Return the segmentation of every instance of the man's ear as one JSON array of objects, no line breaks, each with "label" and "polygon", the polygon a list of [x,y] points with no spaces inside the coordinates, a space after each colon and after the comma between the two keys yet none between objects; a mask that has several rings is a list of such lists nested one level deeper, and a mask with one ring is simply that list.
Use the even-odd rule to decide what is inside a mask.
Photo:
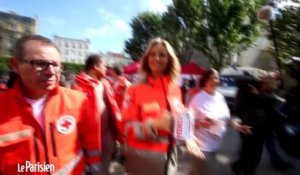
[{"label": "man's ear", "polygon": [[16,58],[15,57],[11,57],[10,59],[9,57],[8,63],[12,70],[17,73],[19,72],[19,65],[18,67],[19,64]]},{"label": "man's ear", "polygon": [[100,68],[95,64],[94,63],[93,68],[94,70],[98,70]]}]

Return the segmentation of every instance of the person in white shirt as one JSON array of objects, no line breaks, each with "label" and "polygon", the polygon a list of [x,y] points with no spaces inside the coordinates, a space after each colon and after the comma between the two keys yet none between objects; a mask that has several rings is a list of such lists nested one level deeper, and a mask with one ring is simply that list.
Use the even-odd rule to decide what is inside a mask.
[{"label": "person in white shirt", "polygon": [[216,170],[221,168],[216,168],[217,164],[216,158],[216,154],[219,150],[226,130],[226,126],[228,125],[242,132],[247,133],[251,133],[251,127],[243,125],[240,125],[238,121],[230,118],[230,113],[227,105],[225,99],[222,94],[217,91],[216,88],[219,82],[219,75],[217,71],[213,69],[208,69],[203,75],[200,81],[200,86],[203,90],[196,95],[195,95],[190,104],[189,108],[193,110],[195,114],[195,135],[202,143],[198,148],[205,153],[206,159],[204,160],[196,160],[195,166],[199,167],[199,174],[204,175],[208,174],[213,175],[221,174],[216,171]]}]

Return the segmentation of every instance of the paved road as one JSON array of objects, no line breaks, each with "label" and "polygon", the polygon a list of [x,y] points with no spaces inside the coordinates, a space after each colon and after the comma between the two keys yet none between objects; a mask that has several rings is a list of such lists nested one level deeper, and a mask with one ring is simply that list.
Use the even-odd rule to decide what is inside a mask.
[{"label": "paved road", "polygon": [[[231,175],[230,165],[233,161],[237,159],[239,146],[240,145],[239,134],[235,131],[229,128],[227,133],[226,133],[225,137],[220,153],[217,157],[217,159],[220,164],[220,170],[217,172],[223,172],[223,175]],[[295,167],[284,171],[280,171],[273,169],[270,163],[269,159],[269,155],[268,155],[266,150],[264,150],[263,156],[257,170],[256,175],[300,175],[300,160],[297,160],[287,155],[279,149],[280,154],[290,163]],[[114,174],[113,172],[112,175],[121,175],[124,174],[119,172],[123,170],[123,167],[116,163],[113,163],[114,169],[117,170]]]},{"label": "paved road", "polygon": [[[229,129],[225,137],[225,139],[219,156],[218,157],[219,162],[223,165],[222,169],[224,170],[224,175],[230,174],[230,170],[229,167],[230,163],[236,160],[239,147],[240,143],[239,134],[235,131],[231,129]],[[284,158],[286,160],[294,166],[295,167],[284,171],[279,171],[272,168],[267,151],[264,148],[264,151],[262,159],[259,165],[257,170],[256,175],[300,175],[300,160],[295,159],[289,156],[282,151],[281,151],[279,147],[278,148],[280,153]]]}]

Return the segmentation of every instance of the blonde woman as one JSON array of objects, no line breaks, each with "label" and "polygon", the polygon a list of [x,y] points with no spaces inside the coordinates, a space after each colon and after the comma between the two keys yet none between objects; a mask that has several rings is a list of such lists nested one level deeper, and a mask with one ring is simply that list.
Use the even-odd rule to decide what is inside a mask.
[{"label": "blonde woman", "polygon": [[[176,169],[173,169],[175,161],[171,161],[171,153],[174,147],[174,141],[171,134],[172,116],[173,113],[182,108],[181,93],[179,85],[176,84],[180,69],[180,65],[174,51],[170,45],[166,40],[159,38],[151,40],[146,51],[142,57],[140,70],[142,77],[141,82],[128,88],[123,105],[123,121],[124,131],[126,138],[127,150],[126,152],[127,160],[125,164],[126,172],[132,175],[153,175],[176,174]],[[197,149],[194,142],[189,142],[189,150]]]}]

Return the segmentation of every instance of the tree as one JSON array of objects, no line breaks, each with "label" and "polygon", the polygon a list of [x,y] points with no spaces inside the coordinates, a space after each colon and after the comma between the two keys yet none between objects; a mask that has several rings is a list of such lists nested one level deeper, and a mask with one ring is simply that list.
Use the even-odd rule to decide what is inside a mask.
[{"label": "tree", "polygon": [[168,11],[160,15],[149,12],[145,12],[139,15],[133,19],[131,24],[132,30],[132,38],[125,41],[125,51],[135,60],[139,59],[141,55],[146,48],[149,40],[156,37],[161,37],[167,40],[174,48],[182,64],[186,63],[190,60],[192,52],[194,40],[191,38],[194,38],[193,33],[196,21],[198,17],[197,13],[199,13],[198,7],[201,1],[197,0],[188,0],[182,1],[173,1],[173,5],[168,6]]},{"label": "tree", "polygon": [[145,12],[138,15],[138,16],[133,19],[130,25],[132,29],[132,38],[129,39],[125,41],[125,52],[128,53],[133,60],[139,60],[147,46],[148,43],[150,39],[157,37],[162,35],[162,25],[161,16],[158,14],[153,13],[149,12]]},{"label": "tree", "polygon": [[265,2],[261,0],[247,0],[249,1],[241,0],[206,0],[202,6],[203,16],[201,16],[198,24],[196,38],[195,47],[203,52],[208,58],[210,65],[218,70],[230,63],[233,55],[239,53],[244,50],[255,42],[260,33],[260,23],[256,16],[258,8]]},{"label": "tree", "polygon": [[64,62],[62,66],[64,72],[66,72],[79,73],[79,72],[84,70],[84,65],[80,64],[72,63],[68,63]]},{"label": "tree", "polygon": [[240,52],[248,47],[255,42],[260,33],[260,23],[256,16],[257,10],[266,0],[184,0],[173,0],[171,5],[169,5],[166,12],[161,15],[155,15],[155,17],[143,14],[134,19],[131,25],[133,32],[133,37],[125,42],[126,48],[126,52],[130,54],[133,58],[137,58],[144,49],[147,42],[152,36],[161,36],[169,41],[176,51],[181,63],[184,64],[190,61],[193,50],[197,49],[203,52],[208,58],[211,66],[219,70],[227,64],[229,64],[233,55]]},{"label": "tree", "polygon": [[202,12],[204,0],[173,0],[172,5],[169,5],[166,12],[164,13],[162,18],[164,30],[164,38],[166,38],[175,49],[180,60],[181,64],[185,64],[189,62],[191,58],[195,44],[196,40],[195,39],[195,32],[197,29],[197,24],[201,16],[203,16],[203,10]]},{"label": "tree", "polygon": [[9,72],[10,68],[9,70],[8,61],[9,57],[4,56],[0,56],[0,74],[1,74]]},{"label": "tree", "polygon": [[[298,1],[298,6],[289,6],[279,10],[279,14],[280,14],[274,22],[273,25],[273,30],[274,28],[276,38],[272,38],[272,35],[269,35],[269,38],[272,40],[276,39],[279,57],[282,62],[292,56],[296,56],[300,57],[300,4]],[[271,52],[275,55],[275,51],[272,48]]]}]

